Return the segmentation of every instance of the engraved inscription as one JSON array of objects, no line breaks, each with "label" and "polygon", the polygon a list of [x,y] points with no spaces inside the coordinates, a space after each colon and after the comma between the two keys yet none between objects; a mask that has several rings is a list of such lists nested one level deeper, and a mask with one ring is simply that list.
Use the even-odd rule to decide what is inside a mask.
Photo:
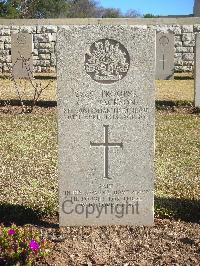
[{"label": "engraved inscription", "polygon": [[169,40],[166,36],[162,36],[159,40],[159,43],[163,46],[167,46],[165,45],[169,44]]},{"label": "engraved inscription", "polygon": [[169,61],[166,59],[165,58],[165,54],[163,54],[162,59],[159,61],[162,62],[162,69],[165,70],[165,62]]},{"label": "engraved inscription", "polygon": [[[98,92],[97,94],[95,90],[91,90],[86,92],[81,92],[76,91],[74,94],[76,105],[71,107],[64,107],[64,111],[66,119],[73,120],[83,120],[81,119],[92,120],[144,120],[148,119],[150,108],[146,104],[142,103],[140,98],[134,91],[128,90],[119,90],[111,91],[108,89],[103,89],[104,90]],[[89,107],[88,103],[95,101],[95,105]]]},{"label": "engraved inscription", "polygon": [[90,48],[90,52],[85,55],[85,69],[87,73],[91,78],[97,82],[107,84],[113,83],[123,79],[126,75],[129,69],[130,65],[130,58],[128,52],[124,46],[116,40],[110,39],[101,39],[92,44]]},{"label": "engraved inscription", "polygon": [[24,45],[26,42],[26,36],[22,34],[19,34],[17,38],[17,43],[21,45]]},{"label": "engraved inscription", "polygon": [[165,54],[164,53],[165,47],[169,44],[169,40],[166,36],[162,36],[159,40],[159,42],[162,48],[163,54],[162,59],[160,60],[162,63],[162,69],[165,70],[165,63],[167,60],[165,58]]}]

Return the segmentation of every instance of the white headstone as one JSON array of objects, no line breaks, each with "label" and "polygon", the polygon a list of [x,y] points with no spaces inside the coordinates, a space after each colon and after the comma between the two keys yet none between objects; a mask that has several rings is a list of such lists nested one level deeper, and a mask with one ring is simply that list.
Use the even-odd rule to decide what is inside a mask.
[{"label": "white headstone", "polygon": [[174,35],[171,33],[158,33],[156,39],[156,79],[160,80],[164,80],[173,79],[174,77]]},{"label": "white headstone", "polygon": [[26,33],[17,33],[11,35],[11,46],[12,66],[12,72],[13,76],[15,79],[22,78],[28,79],[33,77],[33,58],[32,54],[33,50],[33,39],[32,34]]},{"label": "white headstone", "polygon": [[194,95],[195,99],[194,100],[195,106],[200,106],[200,34],[196,34],[196,38],[195,55],[195,76],[194,74],[195,78],[195,91]]},{"label": "white headstone", "polygon": [[153,165],[154,157],[154,110],[155,106],[154,91],[155,63],[155,35],[154,31],[136,30],[129,26],[97,26],[67,26],[59,29],[57,37],[58,98],[59,120],[59,188],[60,210],[60,226],[83,225],[153,225],[153,189],[154,169]]}]

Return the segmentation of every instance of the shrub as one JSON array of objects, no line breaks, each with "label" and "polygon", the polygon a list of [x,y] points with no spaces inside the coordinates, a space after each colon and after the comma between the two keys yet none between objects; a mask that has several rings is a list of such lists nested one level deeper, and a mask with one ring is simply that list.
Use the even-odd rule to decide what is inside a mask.
[{"label": "shrub", "polygon": [[8,266],[31,265],[35,265],[35,263],[44,260],[44,257],[49,253],[48,244],[46,240],[41,237],[39,232],[31,228],[27,227],[22,228],[13,224],[10,228],[6,227],[2,224],[0,227],[0,265]]}]

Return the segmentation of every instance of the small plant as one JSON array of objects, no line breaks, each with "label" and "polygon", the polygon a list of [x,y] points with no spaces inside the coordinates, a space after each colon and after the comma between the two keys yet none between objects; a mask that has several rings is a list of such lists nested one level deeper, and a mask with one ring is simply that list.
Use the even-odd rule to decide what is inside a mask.
[{"label": "small plant", "polygon": [[49,252],[48,245],[46,240],[42,239],[38,231],[32,229],[27,227],[23,228],[17,226],[13,224],[10,228],[3,226],[5,225],[0,225],[0,265],[9,266],[34,265],[38,262],[43,262],[44,258]]},{"label": "small plant", "polygon": [[[49,88],[53,81],[52,79],[46,84],[44,85],[40,82],[33,78],[33,74],[29,64],[30,60],[30,58],[25,58],[19,54],[19,58],[14,62],[12,66],[11,66],[7,64],[8,72],[9,74],[10,72],[9,78],[12,82],[13,84],[13,88],[20,103],[21,107],[21,112],[24,113],[32,113],[37,104],[38,101],[43,92]],[[24,69],[27,73],[27,76],[24,78],[20,78],[16,79],[14,73],[13,74],[13,69],[19,60],[21,61]],[[31,91],[32,91],[31,95],[29,95],[30,100],[25,100],[24,97],[27,98],[27,97],[30,92]]]}]

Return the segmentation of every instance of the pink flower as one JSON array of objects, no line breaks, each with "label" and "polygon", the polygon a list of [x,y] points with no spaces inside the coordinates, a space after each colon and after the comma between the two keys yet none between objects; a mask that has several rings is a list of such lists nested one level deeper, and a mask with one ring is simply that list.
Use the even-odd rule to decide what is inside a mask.
[{"label": "pink flower", "polygon": [[8,235],[14,235],[15,234],[15,230],[13,229],[9,229],[8,231]]},{"label": "pink flower", "polygon": [[37,251],[39,249],[39,245],[35,240],[31,240],[29,244],[29,248],[34,251]]}]

